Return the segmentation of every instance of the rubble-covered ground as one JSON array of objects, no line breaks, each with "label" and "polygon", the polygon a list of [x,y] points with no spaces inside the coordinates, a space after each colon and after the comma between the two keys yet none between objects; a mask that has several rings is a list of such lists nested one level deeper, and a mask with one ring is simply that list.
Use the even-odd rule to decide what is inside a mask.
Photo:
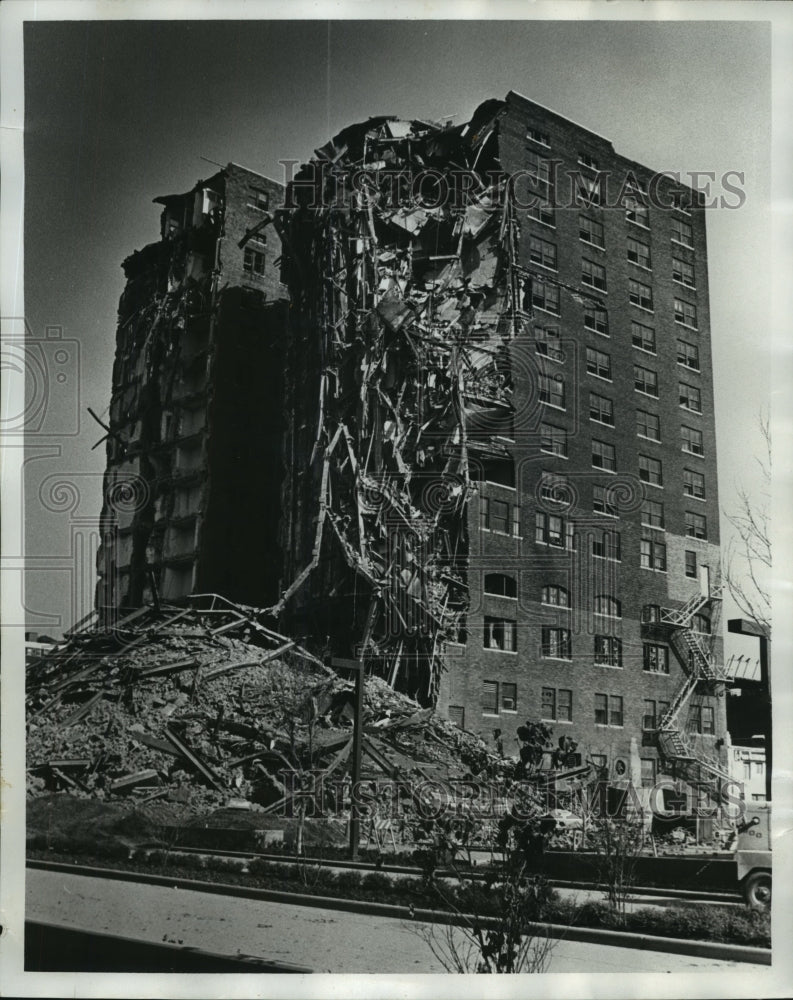
[{"label": "rubble-covered ground", "polygon": [[[75,632],[55,653],[28,666],[27,691],[28,725],[27,754],[29,795],[39,797],[67,791],[71,798],[133,804],[154,822],[184,822],[231,805],[276,817],[289,815],[293,773],[317,772],[342,782],[351,770],[354,684],[284,637],[263,627],[255,615],[224,602],[220,611],[178,608],[145,609],[111,631],[93,628]],[[480,739],[395,691],[379,678],[366,678],[364,693],[363,777],[441,781],[495,771],[501,763]],[[343,797],[336,800],[341,821],[349,817],[349,801]]]}]

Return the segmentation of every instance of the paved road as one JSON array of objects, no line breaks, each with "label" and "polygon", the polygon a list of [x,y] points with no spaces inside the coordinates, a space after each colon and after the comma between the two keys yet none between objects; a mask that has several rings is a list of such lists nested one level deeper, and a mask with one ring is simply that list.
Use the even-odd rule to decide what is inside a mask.
[{"label": "paved road", "polygon": [[[26,889],[28,918],[64,924],[159,942],[164,940],[204,948],[213,952],[249,954],[309,966],[316,972],[353,973],[425,973],[446,971],[422,938],[432,926],[394,918],[378,917],[303,906],[225,897],[207,893],[28,869]],[[574,942],[557,942],[547,972],[695,972],[736,968],[747,972],[756,967],[747,964]]]}]

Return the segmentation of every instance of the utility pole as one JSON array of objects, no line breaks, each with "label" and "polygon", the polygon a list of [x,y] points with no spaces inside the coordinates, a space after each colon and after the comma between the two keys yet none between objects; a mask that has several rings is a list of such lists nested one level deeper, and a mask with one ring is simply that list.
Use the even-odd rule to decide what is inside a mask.
[{"label": "utility pole", "polygon": [[772,738],[772,716],[770,672],[770,638],[766,630],[755,621],[744,619],[728,619],[728,632],[756,637],[759,642],[761,681],[761,694],[763,706],[762,720],[765,749],[765,785],[766,801],[771,802],[771,785],[773,757]]}]

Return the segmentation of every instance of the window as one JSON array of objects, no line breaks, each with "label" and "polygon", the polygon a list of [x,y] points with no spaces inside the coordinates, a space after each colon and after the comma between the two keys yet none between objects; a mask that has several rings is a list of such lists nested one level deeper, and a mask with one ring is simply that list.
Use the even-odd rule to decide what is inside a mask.
[{"label": "window", "polygon": [[704,735],[715,735],[715,714],[712,706],[704,705],[693,705],[690,710],[688,720],[688,731],[694,733]]},{"label": "window", "polygon": [[619,532],[604,530],[594,530],[592,537],[592,552],[593,556],[616,561],[620,561],[621,557],[621,541]]},{"label": "window", "polygon": [[595,724],[606,725],[608,724],[608,696],[604,694],[595,693]]},{"label": "window", "polygon": [[697,577],[697,559],[696,552],[691,550],[685,550],[685,573],[686,577],[695,578]]},{"label": "window", "polygon": [[517,685],[514,683],[501,683],[501,710],[505,712],[517,712]]},{"label": "window", "polygon": [[590,419],[596,422],[612,426],[614,426],[614,416],[613,401],[590,391],[589,400],[589,411]]},{"label": "window", "polygon": [[544,201],[537,201],[528,208],[528,217],[545,225],[555,228],[555,213],[553,207],[547,203],[547,199]]},{"label": "window", "polygon": [[661,461],[644,455],[639,455],[639,477],[642,481],[658,486],[662,486],[662,466]]},{"label": "window", "polygon": [[559,287],[550,283],[537,280],[531,281],[531,301],[533,306],[558,316],[560,312],[560,298]]},{"label": "window", "polygon": [[642,568],[648,569],[661,572],[666,572],[666,544],[649,539],[640,539],[640,564]]},{"label": "window", "polygon": [[692,615],[691,623],[691,627],[693,630],[702,634],[711,634],[711,622],[709,617],[700,613]]},{"label": "window", "polygon": [[645,500],[642,505],[641,520],[642,524],[649,527],[664,528],[664,511],[662,502],[650,500]]},{"label": "window", "polygon": [[484,616],[484,649],[498,650],[506,652],[517,652],[517,625],[515,621],[491,616]]},{"label": "window", "polygon": [[693,230],[690,224],[678,218],[672,218],[671,222],[672,226],[672,239],[676,242],[693,248]]},{"label": "window", "polygon": [[662,645],[650,643],[643,643],[643,669],[648,672],[669,674],[669,651],[668,647]]},{"label": "window", "polygon": [[484,593],[490,595],[511,598],[517,598],[517,586],[515,578],[501,573],[494,573],[490,574],[486,574],[484,580]]},{"label": "window", "polygon": [[686,536],[701,539],[707,539],[707,528],[706,517],[703,515],[686,511],[685,514],[685,530]]},{"label": "window", "polygon": [[569,592],[563,587],[556,585],[547,585],[542,588],[541,597],[542,603],[547,605],[566,608],[570,608],[570,601]]},{"label": "window", "polygon": [[766,795],[762,793],[752,793],[751,798],[752,802],[766,802]]},{"label": "window", "polygon": [[584,214],[579,214],[579,236],[582,241],[604,249],[604,231],[602,223]]},{"label": "window", "polygon": [[484,458],[472,471],[477,477],[486,482],[511,488],[515,487],[515,479],[514,462],[511,458],[501,457]]},{"label": "window", "polygon": [[526,135],[527,139],[546,147],[550,148],[550,140],[548,134],[532,127],[529,127]]},{"label": "window", "polygon": [[498,683],[493,681],[484,681],[482,691],[482,713],[486,715],[498,715]]},{"label": "window", "polygon": [[620,639],[612,636],[602,635],[595,635],[594,640],[594,661],[596,665],[600,665],[618,667],[622,667],[622,643]]},{"label": "window", "polygon": [[540,494],[543,500],[548,502],[569,505],[571,493],[569,483],[566,477],[555,474],[550,472],[544,471],[540,482]]},{"label": "window", "polygon": [[590,303],[586,303],[583,308],[584,312],[584,325],[586,329],[604,336],[609,336],[607,311],[605,309]]},{"label": "window", "polygon": [[572,689],[556,689],[543,687],[541,691],[541,717],[546,720],[572,722]]},{"label": "window", "polygon": [[539,379],[539,401],[561,409],[565,409],[565,385],[562,375],[550,375],[540,374]]},{"label": "window", "polygon": [[655,624],[660,623],[660,606],[653,604],[647,604],[642,606],[641,617],[641,622],[644,624]]},{"label": "window", "polygon": [[658,415],[641,410],[636,410],[637,426],[637,435],[659,442],[661,440],[660,431],[660,419]]},{"label": "window", "polygon": [[557,270],[557,250],[556,245],[535,236],[530,236],[530,262],[553,270]]},{"label": "window", "polygon": [[627,243],[627,259],[631,262],[645,268],[650,269],[650,249],[648,245],[636,239],[629,237]]},{"label": "window", "polygon": [[635,347],[653,354],[656,353],[656,338],[654,329],[632,320],[631,324],[632,342]]},{"label": "window", "polygon": [[606,486],[599,485],[593,485],[593,511],[612,516],[618,516],[618,512],[617,505],[609,499],[609,492]]},{"label": "window", "polygon": [[658,397],[658,377],[656,372],[638,365],[634,365],[634,386],[636,390],[650,396]]},{"label": "window", "polygon": [[677,344],[677,363],[692,370],[696,371],[700,371],[699,355],[699,351],[697,346],[678,339]]},{"label": "window", "polygon": [[571,653],[570,630],[568,629],[547,626],[543,626],[541,631],[542,639],[542,655],[545,657],[561,659],[571,659]]},{"label": "window", "polygon": [[269,209],[269,194],[265,191],[251,187],[248,198],[247,207],[261,211],[265,211]]},{"label": "window", "polygon": [[582,176],[577,173],[572,173],[568,176],[575,179],[576,202],[585,207],[590,207],[600,205],[602,200],[602,196],[600,174],[594,177]]},{"label": "window", "polygon": [[689,469],[683,469],[683,491],[685,495],[701,499],[705,499],[705,484],[704,475]]},{"label": "window", "polygon": [[656,760],[652,758],[640,758],[642,786],[647,787],[651,786],[655,783],[656,775]]},{"label": "window", "polygon": [[674,300],[674,316],[675,322],[694,328],[697,328],[697,319],[696,306],[689,302],[676,298]]},{"label": "window", "polygon": [[650,311],[653,311],[653,300],[651,287],[629,278],[629,301],[633,304]]},{"label": "window", "polygon": [[626,219],[631,222],[644,228],[649,228],[649,214],[647,206],[643,205],[635,196],[629,196],[624,199],[624,203],[626,211]]},{"label": "window", "polygon": [[611,360],[609,355],[590,347],[586,347],[586,366],[587,372],[603,379],[611,380]]},{"label": "window", "polygon": [[621,605],[620,601],[610,595],[597,595],[594,600],[594,613],[606,617],[617,618],[621,618]]},{"label": "window", "polygon": [[574,549],[573,523],[566,523],[562,517],[537,510],[535,517],[535,541],[539,544],[543,544],[561,548]]},{"label": "window", "polygon": [[642,726],[643,730],[656,730],[668,710],[670,703],[665,701],[644,700],[644,712]]},{"label": "window", "polygon": [[695,455],[704,456],[703,437],[702,432],[696,429],[685,426],[681,426],[682,451]]},{"label": "window", "polygon": [[618,727],[623,727],[623,700],[622,696],[610,695],[595,693],[595,723],[601,725],[606,725]]},{"label": "window", "polygon": [[526,156],[527,172],[534,180],[538,187],[543,188],[548,198],[555,185],[554,164],[549,160],[545,160],[539,154],[529,151]]},{"label": "window", "polygon": [[694,268],[692,264],[686,261],[677,258],[673,258],[672,263],[672,274],[673,280],[690,287],[695,287],[694,272]]},{"label": "window", "polygon": [[594,767],[600,770],[607,768],[607,755],[599,754],[590,754],[589,758]]},{"label": "window", "polygon": [[684,191],[676,191],[671,193],[671,197],[672,207],[690,216],[691,199],[690,192]]},{"label": "window", "polygon": [[615,449],[613,445],[593,439],[592,444],[592,467],[610,471],[616,471],[616,466]]},{"label": "window", "polygon": [[699,388],[683,383],[679,383],[679,400],[680,406],[693,412],[702,413],[701,393]]},{"label": "window", "polygon": [[448,716],[451,723],[461,729],[465,729],[465,715],[464,706],[450,705],[448,709]]},{"label": "window", "polygon": [[578,163],[588,168],[596,171],[599,169],[597,161],[589,154],[585,152],[579,152],[578,157]]},{"label": "window", "polygon": [[502,534],[510,534],[514,537],[520,537],[520,507],[516,505],[492,498],[480,496],[480,527],[484,530]]},{"label": "window", "polygon": [[562,457],[567,457],[568,452],[567,431],[563,428],[544,422],[540,426],[540,449],[544,452],[556,455]]},{"label": "window", "polygon": [[558,327],[550,326],[539,326],[534,328],[535,332],[535,349],[537,353],[553,361],[564,362],[564,354],[560,345],[560,332]]},{"label": "window", "polygon": [[244,252],[243,269],[246,274],[262,277],[265,272],[265,253],[250,246],[246,246]]},{"label": "window", "polygon": [[606,279],[606,273],[604,267],[586,259],[582,259],[582,283],[588,286],[605,292],[607,290]]}]

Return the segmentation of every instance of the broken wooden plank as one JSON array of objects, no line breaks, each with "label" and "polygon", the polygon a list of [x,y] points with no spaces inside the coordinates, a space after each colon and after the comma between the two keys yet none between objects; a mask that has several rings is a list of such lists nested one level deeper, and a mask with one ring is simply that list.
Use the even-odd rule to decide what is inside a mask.
[{"label": "broken wooden plank", "polygon": [[225,787],[218,776],[202,761],[194,751],[189,748],[177,734],[173,732],[170,728],[166,727],[165,732],[165,736],[174,746],[213,786],[219,790],[224,790]]},{"label": "broken wooden plank", "polygon": [[146,769],[126,775],[110,782],[108,787],[111,792],[134,788],[134,787],[155,782],[159,783],[159,775],[157,771],[153,769]]},{"label": "broken wooden plank", "polygon": [[92,709],[103,697],[105,692],[101,690],[97,692],[87,701],[60,723],[60,726],[66,728],[76,723],[89,713]]},{"label": "broken wooden plank", "polygon": [[177,757],[181,756],[181,753],[169,742],[147,733],[134,731],[130,731],[129,734],[134,740],[159,751]]},{"label": "broken wooden plank", "polygon": [[295,646],[294,641],[288,641],[276,649],[265,654],[259,659],[252,661],[247,661],[236,663],[226,664],[210,672],[203,676],[202,682],[206,682],[216,677],[233,670],[262,665],[277,657]]},{"label": "broken wooden plank", "polygon": [[197,668],[201,665],[194,658],[190,659],[175,661],[143,669],[136,669],[134,672],[134,678],[146,678],[157,675]]}]

